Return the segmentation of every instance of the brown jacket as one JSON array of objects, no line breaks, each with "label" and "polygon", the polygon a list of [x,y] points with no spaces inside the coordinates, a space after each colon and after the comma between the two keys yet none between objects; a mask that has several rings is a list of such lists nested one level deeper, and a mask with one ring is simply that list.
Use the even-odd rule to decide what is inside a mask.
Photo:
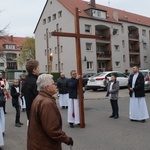
[{"label": "brown jacket", "polygon": [[69,137],[65,135],[65,134],[62,130],[62,121],[60,113],[57,107],[55,99],[48,93],[45,91],[41,91],[35,99],[32,104],[30,116],[30,120],[28,130],[27,146],[27,150],[61,150],[61,142],[66,143],[66,145],[69,141]]}]

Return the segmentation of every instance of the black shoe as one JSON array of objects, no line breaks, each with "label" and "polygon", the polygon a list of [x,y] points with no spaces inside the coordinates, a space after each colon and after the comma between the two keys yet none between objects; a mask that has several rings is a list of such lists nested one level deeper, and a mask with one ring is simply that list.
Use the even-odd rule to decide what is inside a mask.
[{"label": "black shoe", "polygon": [[66,109],[68,109],[68,106],[66,106]]},{"label": "black shoe", "polygon": [[62,106],[62,109],[65,109],[65,106]]},{"label": "black shoe", "polygon": [[137,121],[139,120],[130,119],[130,121],[138,122]]},{"label": "black shoe", "polygon": [[146,122],[145,118],[144,120],[141,120],[141,123],[145,123]]},{"label": "black shoe", "polygon": [[68,123],[70,124],[70,128],[74,128],[74,127],[73,123]]},{"label": "black shoe", "polygon": [[3,131],[3,136],[4,138],[5,134]]},{"label": "black shoe", "polygon": [[18,124],[22,125],[24,124],[20,122]]},{"label": "black shoe", "polygon": [[112,116],[109,116],[109,118],[114,118],[114,115],[110,115]]},{"label": "black shoe", "polygon": [[0,149],[1,150],[2,150],[1,146]]},{"label": "black shoe", "polygon": [[7,112],[4,112],[4,114],[7,114]]},{"label": "black shoe", "polygon": [[115,114],[114,119],[118,119],[120,117],[116,115]]},{"label": "black shoe", "polygon": [[16,127],[20,127],[22,126],[18,123],[16,123],[15,125]]}]

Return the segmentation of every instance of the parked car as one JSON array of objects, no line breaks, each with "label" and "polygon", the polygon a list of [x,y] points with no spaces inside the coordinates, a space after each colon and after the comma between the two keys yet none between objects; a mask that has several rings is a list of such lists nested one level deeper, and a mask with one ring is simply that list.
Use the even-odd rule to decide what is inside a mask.
[{"label": "parked car", "polygon": [[105,84],[106,76],[109,81],[111,79],[111,75],[114,74],[117,76],[117,79],[119,82],[120,87],[127,87],[128,81],[128,76],[122,73],[123,72],[113,71],[105,71],[107,72],[103,72],[95,75],[90,78],[89,79],[87,84],[86,89],[93,89],[91,90],[96,91],[98,89],[103,88],[105,91],[107,88]]},{"label": "parked car", "polygon": [[89,78],[92,76],[96,74],[97,73],[86,73],[85,75],[84,73],[82,77],[83,81],[83,86],[86,86]]},{"label": "parked car", "polygon": [[143,74],[145,82],[145,91],[146,91],[150,90],[150,70],[141,70],[139,71]]}]

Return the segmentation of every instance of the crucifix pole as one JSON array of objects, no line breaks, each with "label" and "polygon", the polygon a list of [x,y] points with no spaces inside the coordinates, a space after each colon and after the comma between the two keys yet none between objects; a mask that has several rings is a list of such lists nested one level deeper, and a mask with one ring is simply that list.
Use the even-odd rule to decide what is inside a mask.
[{"label": "crucifix pole", "polygon": [[[82,66],[81,57],[81,53],[80,38],[80,34],[79,19],[79,11],[77,7],[75,10],[75,25],[76,41],[76,55],[77,69],[77,73],[80,75],[82,75]],[[83,128],[85,127],[85,123],[84,112],[84,108],[83,93],[83,85],[82,78],[79,78],[78,91],[79,100],[79,104],[80,120],[80,127]]]}]

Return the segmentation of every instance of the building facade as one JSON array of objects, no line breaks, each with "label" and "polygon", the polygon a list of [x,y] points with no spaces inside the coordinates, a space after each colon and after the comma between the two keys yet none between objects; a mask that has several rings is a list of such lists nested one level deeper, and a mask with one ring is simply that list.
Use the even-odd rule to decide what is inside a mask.
[{"label": "building facade", "polygon": [[5,71],[6,69],[9,70],[24,70],[25,68],[25,66],[19,66],[18,61],[17,63],[17,58],[19,55],[22,49],[22,45],[25,40],[25,38],[19,37],[8,36],[4,36],[0,38],[0,69],[1,71]]},{"label": "building facade", "polygon": [[52,72],[63,72],[69,76],[71,70],[76,68],[76,44],[74,38],[66,37],[55,37],[51,35],[51,32],[56,31],[62,32],[75,33],[75,22],[74,24],[75,9],[76,7],[80,10],[79,15],[80,33],[91,35],[99,35],[99,39],[81,39],[82,70],[83,73],[98,72],[105,70],[114,70],[118,71],[125,72],[125,70],[131,71],[133,66],[137,65],[142,69],[148,69],[150,64],[150,18],[120,10],[104,6],[97,4],[95,4],[95,0],[91,0],[90,2],[86,2],[81,0],[47,0],[36,27],[34,32],[35,34],[36,58],[40,63],[40,68],[41,72],[48,72],[49,66],[49,57],[51,53],[53,55]]}]

